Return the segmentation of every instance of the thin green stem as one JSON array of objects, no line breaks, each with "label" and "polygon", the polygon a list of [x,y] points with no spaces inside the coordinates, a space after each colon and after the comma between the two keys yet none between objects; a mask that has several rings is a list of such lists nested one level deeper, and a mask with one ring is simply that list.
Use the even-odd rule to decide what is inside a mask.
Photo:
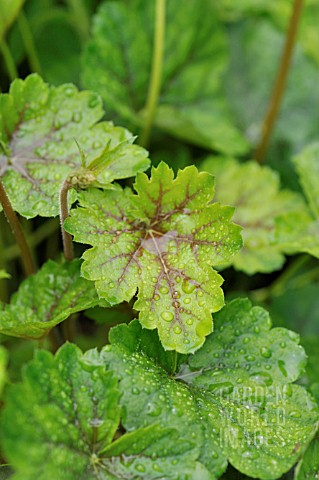
[{"label": "thin green stem", "polygon": [[31,275],[35,273],[35,269],[33,263],[31,254],[22,229],[21,225],[15,212],[12,207],[9,199],[3,186],[2,180],[0,178],[0,202],[3,208],[4,213],[12,230],[13,234],[20,249],[22,262],[25,273],[27,276]]},{"label": "thin green stem", "polygon": [[69,233],[65,231],[64,227],[64,223],[66,219],[69,215],[68,202],[68,192],[70,188],[70,184],[67,178],[63,183],[60,192],[60,217],[61,229],[63,244],[64,256],[67,261],[71,261],[74,257],[72,237]]},{"label": "thin green stem", "polygon": [[143,131],[141,137],[140,144],[146,147],[148,146],[152,127],[154,120],[161,87],[162,72],[164,48],[165,30],[166,4],[166,0],[156,0],[155,13],[155,20],[154,41],[152,65],[148,94],[146,104],[146,116]]},{"label": "thin green stem", "polygon": [[283,96],[284,91],[291,61],[292,54],[302,10],[303,0],[295,0],[294,2],[292,15],[287,33],[277,77],[274,84],[270,102],[263,123],[261,131],[261,138],[259,144],[256,149],[255,158],[259,164],[263,162],[279,110]]},{"label": "thin green stem", "polygon": [[29,23],[22,9],[19,15],[17,22],[26,51],[30,68],[34,72],[38,72],[41,76],[42,72],[40,63],[34,42],[33,37]]},{"label": "thin green stem", "polygon": [[0,50],[3,57],[7,72],[11,82],[12,81],[15,80],[18,76],[18,74],[14,60],[8,45],[7,44],[3,38],[0,43]]},{"label": "thin green stem", "polygon": [[83,0],[67,0],[67,2],[69,9],[73,16],[74,21],[73,23],[74,27],[78,30],[83,43],[84,43],[88,40],[90,32],[90,18],[87,9]]}]

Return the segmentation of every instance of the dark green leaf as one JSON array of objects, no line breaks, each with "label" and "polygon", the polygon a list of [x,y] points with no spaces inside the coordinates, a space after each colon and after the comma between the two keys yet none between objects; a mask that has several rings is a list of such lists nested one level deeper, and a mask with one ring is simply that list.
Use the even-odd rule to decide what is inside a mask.
[{"label": "dark green leaf", "polygon": [[210,480],[206,469],[196,462],[197,454],[192,441],[182,438],[173,428],[163,428],[158,423],[131,430],[124,435],[120,419],[121,412],[117,382],[110,372],[105,370],[104,365],[88,362],[74,345],[68,343],[60,349],[55,358],[49,352],[38,351],[35,358],[25,369],[22,384],[11,387],[8,393],[5,411],[2,418],[1,431],[5,454],[18,473],[13,479],[38,480],[58,479],[63,480],[92,480],[141,479],[150,480],[164,477],[171,480],[182,480],[189,478],[196,480]]},{"label": "dark green leaf", "polygon": [[[226,69],[227,59],[226,38],[223,30],[216,20],[216,13],[211,0],[187,0],[181,9],[180,0],[170,0],[167,4],[166,29],[162,81],[159,103],[155,120],[156,125],[167,132],[190,143],[232,154],[242,154],[248,149],[248,145],[234,125],[225,99],[222,92],[223,75]],[[108,113],[116,114],[130,125],[140,126],[144,123],[146,98],[150,76],[154,30],[154,2],[141,0],[106,1],[95,18],[93,30],[93,39],[89,42],[83,58],[83,81],[86,86],[100,93],[104,101]]]},{"label": "dark green leaf", "polygon": [[56,325],[66,319],[73,313],[98,305],[100,301],[93,284],[80,276],[80,261],[76,260],[67,263],[59,264],[53,261],[49,260],[38,273],[27,278],[21,285],[18,291],[13,296],[9,305],[3,306],[0,312],[0,332],[7,335],[28,338],[41,338]]},{"label": "dark green leaf", "polygon": [[316,404],[302,387],[290,384],[300,373],[304,366],[305,356],[302,348],[297,345],[297,336],[282,329],[270,329],[270,321],[267,313],[258,307],[252,308],[247,300],[237,300],[225,307],[223,311],[216,315],[215,331],[207,340],[203,349],[189,357],[189,363],[182,366],[174,378],[156,364],[152,358],[146,355],[141,338],[145,334],[136,322],[114,328],[110,336],[111,346],[105,347],[103,356],[107,364],[120,377],[121,404],[125,410],[124,426],[129,429],[152,424],[160,421],[162,426],[176,427],[183,438],[196,438],[199,460],[209,471],[215,480],[225,471],[227,459],[240,471],[250,476],[262,479],[276,479],[291,468],[298,458],[297,443],[302,449],[312,436],[318,416]]}]

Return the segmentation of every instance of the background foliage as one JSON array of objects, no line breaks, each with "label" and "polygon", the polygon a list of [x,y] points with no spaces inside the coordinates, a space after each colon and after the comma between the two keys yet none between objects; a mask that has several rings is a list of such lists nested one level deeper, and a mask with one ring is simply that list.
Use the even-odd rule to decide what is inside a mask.
[{"label": "background foliage", "polygon": [[[161,85],[149,139],[145,133],[148,121],[148,93],[153,55],[155,2],[148,0],[4,0],[0,2],[0,86],[3,93],[0,98],[0,176],[14,209],[19,213],[35,263],[41,267],[36,275],[23,280],[18,250],[2,211],[0,215],[0,387],[5,387],[1,432],[2,465],[0,478],[27,479],[163,478],[243,480],[247,478],[313,480],[319,476],[317,417],[319,394],[319,318],[318,301],[319,275],[319,146],[318,90],[319,78],[319,0],[305,0],[284,96],[262,166],[254,158],[292,12],[293,0],[184,0],[167,0],[166,24]],[[70,181],[69,206],[78,201],[65,225],[76,241],[75,254],[85,259],[62,264],[58,215],[60,185],[67,176]],[[238,449],[219,442],[224,430],[241,439]],[[270,437],[274,444],[258,450],[255,433]],[[166,327],[179,309],[183,301],[183,309],[172,335]],[[130,271],[118,255],[140,258]],[[154,260],[158,246],[162,257],[171,254],[165,267]],[[239,422],[247,408],[251,414],[244,426]],[[126,278],[120,288],[114,288],[125,269]],[[281,424],[276,413],[281,407],[286,412]],[[112,259],[112,279],[106,262]],[[66,340],[73,341],[51,355]],[[90,184],[94,189],[77,192]],[[151,163],[152,172],[142,173]],[[168,278],[175,283],[171,293]],[[153,241],[159,231],[163,238]],[[116,220],[105,222],[105,215]]]}]

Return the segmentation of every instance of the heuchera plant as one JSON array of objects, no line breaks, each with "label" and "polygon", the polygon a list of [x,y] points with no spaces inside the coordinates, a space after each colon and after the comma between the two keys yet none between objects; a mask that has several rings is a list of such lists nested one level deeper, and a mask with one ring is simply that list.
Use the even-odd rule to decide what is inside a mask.
[{"label": "heuchera plant", "polygon": [[[244,291],[247,275],[270,273],[282,268],[287,256],[303,252],[319,259],[318,220],[319,214],[318,143],[310,143],[293,160],[300,179],[299,189],[280,188],[279,173],[252,160],[242,162],[234,157],[249,152],[249,142],[233,122],[226,99],[220,96],[227,64],[225,32],[216,12],[240,18],[245,9],[223,2],[218,8],[209,0],[186,1],[181,13],[180,0],[105,1],[96,15],[91,39],[86,44],[83,55],[82,82],[89,90],[80,90],[72,83],[49,85],[37,72],[12,82],[8,93],[0,94],[0,213],[6,215],[21,255],[24,278],[19,284],[12,278],[16,290],[8,301],[0,300],[0,386],[3,403],[0,420],[0,446],[5,478],[16,480],[110,480],[114,479],[229,480],[235,470],[238,478],[279,479],[295,466],[294,480],[318,479],[319,465],[318,411],[319,379],[306,369],[307,356],[297,333],[281,326],[273,326],[268,310],[240,294],[226,300],[222,286],[232,283],[234,270],[242,272],[234,289]],[[164,134],[214,152],[199,164],[173,169],[171,159],[152,162],[148,151],[153,123],[161,140]],[[36,268],[34,249],[41,241],[42,229],[56,231],[56,216],[60,219],[62,249],[53,256],[41,251],[37,258],[42,267]],[[0,29],[3,38],[22,5],[13,1]],[[270,301],[262,285],[250,296],[259,303]],[[5,265],[0,264],[0,283],[11,281]],[[305,257],[299,257],[293,272],[305,264]],[[28,226],[32,220],[39,223],[35,234]],[[106,109],[106,117],[116,119],[124,128],[104,119]],[[255,158],[263,155],[262,141]],[[279,282],[272,287],[276,293],[282,287]],[[130,130],[141,134],[138,140]],[[96,335],[87,334],[92,327]]]}]

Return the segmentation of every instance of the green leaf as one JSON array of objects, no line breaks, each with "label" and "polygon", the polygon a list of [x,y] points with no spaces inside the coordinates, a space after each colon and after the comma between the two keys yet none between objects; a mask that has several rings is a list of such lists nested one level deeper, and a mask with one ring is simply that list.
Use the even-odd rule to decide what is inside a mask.
[{"label": "green leaf", "polygon": [[280,217],[276,221],[277,225],[276,232],[277,238],[284,246],[286,252],[290,253],[305,252],[319,258],[319,203],[318,199],[319,195],[319,182],[318,178],[319,170],[318,166],[319,154],[319,143],[313,143],[308,146],[297,156],[293,158],[306,199],[307,198],[309,206],[305,206]]},{"label": "green leaf", "polygon": [[[14,209],[26,217],[43,216],[56,216],[59,211],[58,197],[61,184],[68,175],[75,172],[81,165],[81,159],[75,139],[79,142],[90,163],[103,152],[106,156],[103,179],[110,182],[115,178],[122,178],[131,176],[141,169],[146,169],[149,164],[146,151],[132,143],[134,139],[127,130],[114,126],[109,122],[96,123],[103,115],[100,98],[95,94],[87,91],[79,92],[73,84],[67,84],[57,87],[50,87],[35,73],[23,80],[16,80],[12,83],[9,94],[0,95],[0,139],[2,150],[0,154],[0,174],[3,178],[3,183]],[[74,191],[71,200],[75,199]]]},{"label": "green leaf", "polygon": [[121,411],[117,383],[111,372],[105,370],[105,366],[87,361],[82,355],[78,348],[71,344],[65,344],[54,357],[46,351],[38,351],[34,360],[25,367],[22,384],[13,386],[9,389],[5,410],[2,418],[1,433],[5,454],[18,473],[13,479],[38,480],[56,479],[71,480],[110,480],[120,478],[155,480],[164,474],[166,479],[177,480],[188,478],[209,480],[208,476],[201,476],[203,469],[196,461],[196,452],[191,441],[182,438],[176,430],[155,424],[124,432],[120,420]]},{"label": "green leaf", "polygon": [[136,195],[130,189],[122,190],[102,191],[92,189],[81,193],[79,197],[80,207],[72,211],[65,223],[66,230],[73,235],[75,240],[94,246],[84,253],[83,276],[94,281],[98,294],[112,304],[130,300],[138,290],[138,298],[134,305],[135,309],[140,312],[139,319],[144,328],[158,329],[161,340],[165,348],[183,353],[193,352],[203,344],[206,335],[212,331],[211,313],[219,310],[223,306],[222,277],[210,266],[217,266],[228,261],[241,247],[240,227],[230,222],[234,209],[211,203],[214,193],[214,179],[209,173],[199,173],[194,165],[179,171],[175,180],[173,171],[162,162],[157,168],[153,168],[150,180],[145,174],[138,174],[135,186]]},{"label": "green leaf", "polygon": [[[272,86],[275,80],[285,38],[283,34],[276,28],[271,20],[263,17],[259,18],[253,17],[229,27],[230,64],[225,85],[227,90],[229,103],[236,118],[237,124],[254,145],[259,139],[263,119],[266,111],[271,93]],[[319,74],[317,66],[303,54],[302,49],[295,48],[284,97],[272,136],[271,147],[277,146],[283,156],[282,150],[288,150],[293,155],[306,144],[317,139],[318,134],[316,126],[319,120],[317,105],[319,101],[319,91],[316,87],[319,80]],[[268,158],[271,163],[272,157],[270,147]],[[312,95],[307,94],[311,91]]]},{"label": "green leaf", "polygon": [[241,163],[233,159],[220,157],[209,157],[201,164],[201,170],[207,171],[216,177],[216,199],[224,204],[235,206],[234,221],[243,227],[243,249],[230,261],[235,268],[250,274],[258,272],[269,272],[280,269],[285,260],[284,253],[285,249],[275,238],[275,218],[287,212],[293,211],[303,204],[301,197],[296,193],[280,189],[279,175],[268,167],[262,167],[252,161]]},{"label": "green leaf", "polygon": [[318,434],[308,447],[301,460],[298,464],[295,473],[294,480],[314,480],[319,478],[319,439]]},{"label": "green leaf", "polygon": [[[216,20],[216,13],[211,0],[188,0],[181,9],[179,0],[171,0],[167,2],[166,29],[164,48],[163,72],[160,95],[155,121],[157,126],[172,135],[194,144],[210,149],[216,149],[229,154],[241,154],[248,150],[248,145],[233,123],[223,92],[223,77],[227,63],[227,51],[225,33]],[[145,114],[144,110],[150,77],[154,34],[154,2],[141,0],[128,0],[130,1],[104,2],[96,16],[93,27],[93,39],[88,43],[83,59],[83,82],[85,86],[99,92],[105,102],[107,112],[119,117],[121,121],[137,127],[143,125]]]},{"label": "green leaf", "polygon": [[[270,480],[278,478],[292,467],[299,455],[296,446],[305,447],[313,435],[318,413],[316,404],[304,388],[291,384],[304,368],[305,356],[302,348],[297,345],[298,336],[282,329],[270,329],[270,318],[263,309],[251,306],[248,301],[239,299],[232,302],[216,315],[214,332],[207,340],[203,348],[189,357],[188,363],[182,365],[173,378],[171,373],[154,362],[154,357],[148,357],[144,348],[145,342],[140,339],[151,332],[144,332],[137,322],[116,327],[110,333],[111,346],[105,347],[102,353],[105,363],[119,376],[120,402],[125,412],[123,423],[127,429],[159,423],[178,429],[182,438],[196,438],[196,447],[199,455],[198,460],[210,473],[212,479],[219,478],[226,468],[227,460],[241,472],[251,477]],[[157,339],[156,348],[161,348]]]},{"label": "green leaf", "polygon": [[3,39],[7,31],[18,15],[20,10],[23,6],[24,0],[1,0],[0,7],[0,42]]},{"label": "green leaf", "polygon": [[303,150],[301,154],[295,157],[294,161],[301,185],[309,204],[310,209],[314,217],[319,217],[319,161],[318,163],[319,155],[319,142],[310,145]]},{"label": "green leaf", "polygon": [[254,384],[266,386],[289,383],[297,380],[306,367],[306,356],[303,348],[299,344],[299,335],[284,328],[271,328],[271,320],[269,315],[262,307],[252,307],[249,301],[245,299],[239,299],[228,304],[218,315],[218,322],[214,334],[209,337],[202,348],[189,361],[190,371],[201,372],[201,376],[187,374],[187,381],[214,391],[219,391],[224,388],[231,390],[240,385],[249,387]]},{"label": "green leaf", "polygon": [[13,295],[11,302],[0,311],[0,333],[12,336],[37,339],[42,337],[57,324],[65,320],[72,314],[101,304],[93,284],[80,276],[80,260],[59,264],[50,260],[34,275],[29,277],[21,283],[19,290]]}]

